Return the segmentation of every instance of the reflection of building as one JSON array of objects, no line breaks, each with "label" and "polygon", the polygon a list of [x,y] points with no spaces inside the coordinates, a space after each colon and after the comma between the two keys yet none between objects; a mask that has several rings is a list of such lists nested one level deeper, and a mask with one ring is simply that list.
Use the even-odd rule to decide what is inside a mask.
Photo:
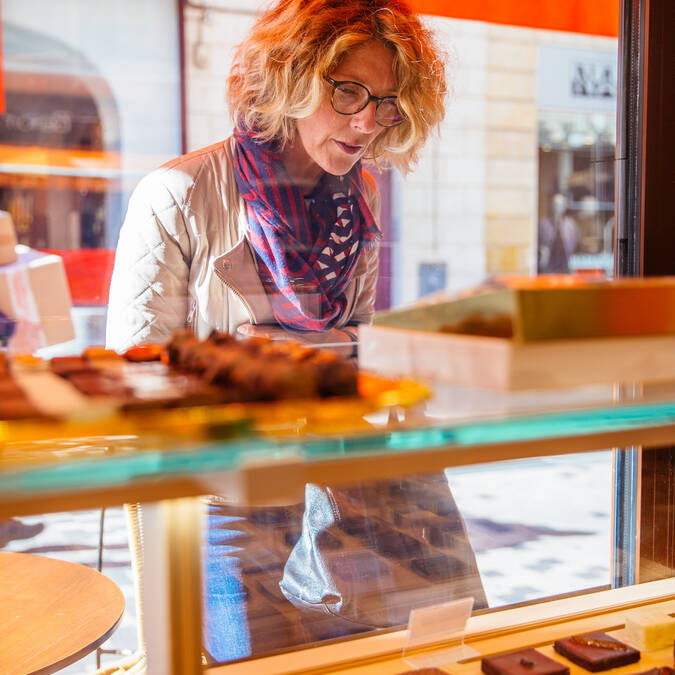
[{"label": "reflection of building", "polygon": [[3,64],[7,105],[6,115],[0,115],[0,207],[10,210],[18,226],[20,240],[35,247],[54,249],[64,260],[75,309],[73,315],[80,342],[101,342],[114,249],[129,195],[143,174],[181,152],[180,76],[178,40],[178,0],[146,0],[140,12],[135,0],[117,0],[114,4],[75,0],[60,4],[50,0],[2,0]]},{"label": "reflection of building", "polygon": [[[558,46],[540,47],[537,95],[539,112],[538,129],[539,162],[538,175],[538,272],[560,272],[584,270],[602,270],[609,274],[613,268],[614,179],[616,87],[616,55],[613,51],[571,49]],[[560,243],[563,238],[567,244],[562,253]],[[561,237],[563,227],[569,233]],[[564,208],[556,207],[563,201]]]},{"label": "reflection of building", "polygon": [[106,174],[119,168],[119,121],[115,101],[105,81],[77,51],[62,43],[36,32],[5,22],[3,26],[3,39],[6,112],[0,118],[0,207],[11,212],[14,218],[20,243],[42,248],[63,249],[94,248],[105,246],[105,213],[111,211],[110,202],[119,203],[119,182]]}]

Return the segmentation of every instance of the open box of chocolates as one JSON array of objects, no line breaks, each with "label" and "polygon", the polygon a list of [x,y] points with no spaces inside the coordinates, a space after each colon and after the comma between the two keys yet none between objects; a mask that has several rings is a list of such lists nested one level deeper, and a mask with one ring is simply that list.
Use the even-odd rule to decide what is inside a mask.
[{"label": "open box of chocolates", "polygon": [[[3,425],[3,440],[9,440],[27,430],[21,421],[88,423],[87,433],[105,432],[112,420],[126,428],[135,424],[140,432],[150,427],[178,431],[182,422],[176,411],[200,408],[205,427],[246,419],[262,429],[267,421],[278,430],[286,424],[297,433],[299,418],[310,424],[313,412],[329,432],[331,418],[342,423],[357,422],[362,415],[384,405],[404,405],[428,396],[427,390],[411,381],[399,381],[360,373],[353,363],[328,350],[314,348],[295,342],[276,342],[260,338],[239,341],[227,334],[215,332],[202,341],[186,330],[176,331],[166,345],[150,344],[134,347],[122,354],[99,347],[89,347],[77,356],[65,356],[44,360],[28,355],[8,356],[0,352],[0,419],[11,423]],[[42,428],[45,434],[78,433],[71,423],[68,429]],[[39,434],[41,426],[32,424],[33,434]]]}]

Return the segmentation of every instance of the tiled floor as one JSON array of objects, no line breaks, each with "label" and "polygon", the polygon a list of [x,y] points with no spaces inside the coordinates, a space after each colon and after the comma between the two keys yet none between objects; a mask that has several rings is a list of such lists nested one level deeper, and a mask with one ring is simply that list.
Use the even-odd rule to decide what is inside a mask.
[{"label": "tiled floor", "polygon": [[[598,452],[589,454],[535,459],[448,470],[446,474],[458,505],[464,516],[490,606],[498,606],[608,584],[610,580],[611,524],[610,516],[612,476],[611,452]],[[26,525],[44,524],[43,531],[29,538],[11,540],[1,549],[41,554],[96,567],[100,510],[21,518]],[[133,581],[126,539],[126,529],[122,508],[106,510],[104,545],[104,572],[120,586],[127,600],[127,609],[120,627],[104,647],[108,649],[136,649],[136,635]],[[96,658],[91,655],[60,672],[70,675],[93,672]],[[103,663],[116,660],[120,656],[103,655]]]}]

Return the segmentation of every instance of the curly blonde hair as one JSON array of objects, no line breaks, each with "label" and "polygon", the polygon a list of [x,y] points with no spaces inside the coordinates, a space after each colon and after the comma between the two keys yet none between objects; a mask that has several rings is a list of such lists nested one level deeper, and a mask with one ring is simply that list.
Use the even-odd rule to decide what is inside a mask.
[{"label": "curly blonde hair", "polygon": [[401,125],[388,128],[374,140],[367,158],[381,165],[392,164],[406,173],[418,159],[420,151],[432,130],[438,127],[444,116],[446,87],[444,56],[436,44],[433,36],[403,0],[280,0],[259,18],[246,38],[237,49],[228,81],[228,96],[231,115],[235,123],[242,123],[264,141],[276,140],[282,149],[294,136],[296,119],[307,117],[317,109],[327,92],[324,76],[333,71],[351,48],[376,40],[391,48],[394,54],[393,66],[398,88],[398,105],[407,117]]}]

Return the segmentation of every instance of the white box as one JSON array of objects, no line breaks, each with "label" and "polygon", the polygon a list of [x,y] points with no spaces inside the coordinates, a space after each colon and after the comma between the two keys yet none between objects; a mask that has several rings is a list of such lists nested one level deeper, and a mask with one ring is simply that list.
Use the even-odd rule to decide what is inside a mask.
[{"label": "white box", "polygon": [[74,339],[75,335],[71,315],[71,299],[62,259],[58,255],[42,253],[23,245],[16,245],[16,251],[18,258],[16,262],[0,266],[0,311],[17,321],[16,334],[9,340],[9,350],[15,352],[31,352],[40,348]]}]

